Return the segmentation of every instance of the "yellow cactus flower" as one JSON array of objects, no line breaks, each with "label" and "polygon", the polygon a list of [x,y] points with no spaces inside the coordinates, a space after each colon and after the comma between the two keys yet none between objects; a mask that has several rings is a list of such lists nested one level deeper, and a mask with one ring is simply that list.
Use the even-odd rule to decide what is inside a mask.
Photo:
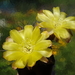
[{"label": "yellow cactus flower", "polygon": [[37,24],[41,27],[45,28],[50,32],[48,33],[53,34],[59,39],[63,38],[64,39],[71,37],[70,36],[69,31],[68,33],[67,29],[75,29],[75,17],[71,16],[70,17],[66,17],[66,13],[62,12],[60,12],[60,8],[58,7],[54,7],[53,10],[53,14],[51,11],[47,10],[43,10],[43,12],[42,13],[38,13],[36,18],[38,22],[39,21],[41,23]]},{"label": "yellow cactus flower", "polygon": [[32,25],[26,25],[23,30],[18,31],[16,30],[11,30],[10,33],[10,37],[7,38],[3,45],[3,49],[6,50],[3,54],[3,56],[6,60],[10,61],[14,61],[12,62],[12,66],[14,66],[16,68],[23,68],[27,66],[29,67],[33,67],[37,61],[41,59],[43,57],[50,57],[52,54],[52,50],[48,48],[48,47],[52,45],[51,41],[49,40],[45,40],[47,39],[49,35],[48,35],[47,31],[42,32],[41,33],[39,28],[37,25],[34,29]]}]

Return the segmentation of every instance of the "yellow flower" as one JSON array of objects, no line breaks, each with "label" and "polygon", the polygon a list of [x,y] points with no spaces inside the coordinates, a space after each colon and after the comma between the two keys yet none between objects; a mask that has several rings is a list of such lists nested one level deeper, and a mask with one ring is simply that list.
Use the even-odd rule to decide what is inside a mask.
[{"label": "yellow flower", "polygon": [[3,53],[3,56],[6,60],[11,61],[13,61],[12,66],[19,68],[23,68],[27,66],[30,67],[34,66],[36,62],[42,58],[43,57],[49,57],[53,54],[52,53],[51,49],[47,48],[52,44],[50,40],[46,40],[46,37],[47,39],[49,35],[48,35],[47,31],[42,32],[41,33],[39,28],[37,25],[34,29],[32,25],[26,25],[24,28],[24,30],[16,31],[18,30],[11,30],[10,32],[10,36],[7,40],[6,38],[6,42],[4,42],[3,47],[3,49],[7,50]]},{"label": "yellow flower", "polygon": [[61,13],[59,7],[54,7],[53,10],[53,14],[51,11],[47,10],[43,10],[43,12],[42,13],[38,13],[36,18],[37,20],[38,21],[42,23],[37,24],[41,27],[46,28],[49,32],[50,34],[54,34],[57,38],[61,39],[61,38],[65,39],[70,37],[70,35],[67,30],[68,29],[75,29],[75,17],[71,16],[70,17],[66,17],[66,13],[62,12]]}]

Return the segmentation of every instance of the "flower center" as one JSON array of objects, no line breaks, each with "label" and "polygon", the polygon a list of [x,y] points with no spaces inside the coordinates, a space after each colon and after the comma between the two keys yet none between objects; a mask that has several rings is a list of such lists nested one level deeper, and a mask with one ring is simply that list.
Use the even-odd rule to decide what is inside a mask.
[{"label": "flower center", "polygon": [[25,45],[27,46],[23,47],[23,52],[30,53],[32,52],[32,46],[30,45]]},{"label": "flower center", "polygon": [[58,26],[61,26],[63,21],[61,20],[63,19],[57,19],[59,20],[55,20],[54,25],[56,29]]}]

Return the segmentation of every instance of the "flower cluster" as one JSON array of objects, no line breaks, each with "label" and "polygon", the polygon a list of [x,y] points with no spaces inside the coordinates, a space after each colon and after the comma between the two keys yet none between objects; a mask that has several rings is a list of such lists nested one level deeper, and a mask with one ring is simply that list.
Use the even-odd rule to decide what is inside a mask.
[{"label": "flower cluster", "polygon": [[[6,50],[3,54],[3,56],[6,60],[11,61],[12,61],[12,66],[18,68],[23,68],[27,66],[29,67],[33,67],[36,63],[37,61],[43,59],[41,58],[47,58],[51,56],[52,54],[53,53],[51,48],[49,47],[52,47],[52,41],[49,39],[50,40],[46,39],[52,35],[53,34],[56,38],[60,39],[58,40],[70,38],[71,35],[70,34],[68,31],[68,29],[75,29],[75,17],[66,17],[66,13],[62,12],[61,13],[59,7],[54,7],[53,10],[53,14],[51,11],[47,10],[43,10],[43,12],[42,13],[38,13],[36,18],[39,23],[38,22],[37,26],[34,27],[33,25],[26,25],[25,24],[24,29],[19,30],[15,30],[15,29],[10,31],[10,35],[9,36],[6,40],[3,45],[3,49]],[[45,28],[46,30],[41,31],[40,27],[41,28]],[[44,63],[44,59],[43,60]]]}]

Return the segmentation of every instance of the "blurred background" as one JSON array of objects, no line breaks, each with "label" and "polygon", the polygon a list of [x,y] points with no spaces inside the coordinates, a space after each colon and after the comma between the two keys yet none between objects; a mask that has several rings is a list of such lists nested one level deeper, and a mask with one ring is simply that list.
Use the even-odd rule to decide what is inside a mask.
[{"label": "blurred background", "polygon": [[[16,75],[17,71],[11,68],[11,64],[10,66],[11,63],[10,63],[4,59],[3,58],[2,54],[3,52],[2,45],[6,38],[7,37],[9,36],[9,32],[11,29],[15,29],[20,30],[22,28],[23,28],[24,25],[29,24],[33,24],[33,26],[36,22],[36,16],[37,12],[39,12],[44,9],[47,9],[52,11],[52,8],[58,6],[60,7],[61,11],[65,12],[66,14],[67,12],[67,16],[75,16],[75,0],[0,0],[0,75]],[[60,48],[59,53],[54,56],[55,58],[55,62],[54,69],[53,69],[55,73],[55,75],[75,75],[75,31],[73,31],[73,37],[72,37],[70,42],[65,46]]]}]

